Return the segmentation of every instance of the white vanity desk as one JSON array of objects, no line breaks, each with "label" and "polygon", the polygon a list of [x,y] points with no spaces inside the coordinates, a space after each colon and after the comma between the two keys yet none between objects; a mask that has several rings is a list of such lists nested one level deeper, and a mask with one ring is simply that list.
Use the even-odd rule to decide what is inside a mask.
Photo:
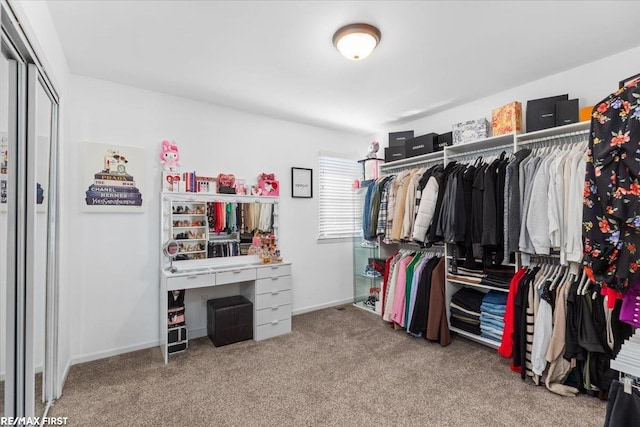
[{"label": "white vanity desk", "polygon": [[[199,260],[175,261],[173,265],[175,271],[163,270],[161,277],[160,308],[161,340],[165,364],[168,360],[167,315],[168,291],[185,289],[187,295],[190,289],[210,288],[209,296],[217,297],[239,294],[253,302],[253,332],[254,340],[262,340],[291,332],[291,263],[261,264],[258,256],[243,256],[241,257],[213,258]],[[189,306],[186,306],[187,327],[189,325]],[[193,334],[189,329],[189,337],[204,335]]]}]

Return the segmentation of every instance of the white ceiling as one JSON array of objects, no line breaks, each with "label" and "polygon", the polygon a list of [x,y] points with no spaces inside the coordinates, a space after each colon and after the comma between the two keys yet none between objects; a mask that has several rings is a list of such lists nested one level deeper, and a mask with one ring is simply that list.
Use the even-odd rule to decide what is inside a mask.
[{"label": "white ceiling", "polygon": [[[434,112],[553,74],[640,45],[640,2],[593,1],[485,2],[425,1],[421,2],[377,1],[56,1],[48,4],[72,72],[303,123],[367,133],[373,133]],[[330,39],[337,28],[356,21],[374,24],[382,31],[382,42],[369,58],[355,63],[340,56]]]}]

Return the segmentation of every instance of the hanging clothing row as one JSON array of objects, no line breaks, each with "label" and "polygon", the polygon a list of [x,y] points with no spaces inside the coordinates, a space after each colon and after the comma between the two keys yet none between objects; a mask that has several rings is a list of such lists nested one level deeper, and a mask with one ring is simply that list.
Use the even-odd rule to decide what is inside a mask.
[{"label": "hanging clothing row", "polygon": [[236,241],[226,241],[220,242],[210,241],[208,244],[207,253],[207,257],[210,258],[222,257],[235,256],[240,255],[240,243]]},{"label": "hanging clothing row", "polygon": [[509,162],[506,151],[502,151],[497,157],[478,157],[471,164],[453,160],[447,165],[444,173],[442,198],[439,193],[437,203],[442,205],[435,220],[435,239],[443,239],[446,243],[456,245],[458,256],[467,260],[466,266],[475,265],[475,258],[482,258],[484,265],[490,266],[502,263],[503,217],[500,213],[504,210],[503,204],[506,167]]},{"label": "hanging clothing row", "polygon": [[584,270],[575,274],[557,258],[533,259],[530,266],[519,270],[511,281],[504,319],[504,331],[498,352],[505,357],[512,358],[511,370],[520,373],[522,379],[531,378],[537,384],[543,382],[550,391],[566,396],[574,396],[579,392],[586,392],[605,399],[612,380],[619,375],[608,366],[611,360],[619,350],[623,340],[631,336],[632,328],[619,320],[621,301],[610,308],[607,302],[608,297],[602,295],[598,286],[590,282]]},{"label": "hanging clothing row", "polygon": [[220,233],[224,232],[229,233],[238,231],[251,233],[255,231],[264,232],[273,232],[273,204],[267,203],[247,203],[225,202],[209,202],[207,205],[208,226],[211,233]]},{"label": "hanging clothing row", "polygon": [[436,200],[439,194],[439,185],[444,169],[441,162],[434,165],[402,171],[397,174],[381,177],[369,186],[366,193],[362,221],[364,238],[371,241],[381,236],[385,243],[393,243],[411,241],[422,243],[432,243],[436,241],[432,236],[428,236],[429,225],[436,209]]},{"label": "hanging clothing row", "polygon": [[514,159],[507,167],[505,180],[504,219],[504,262],[516,251],[521,251],[523,264],[528,265],[529,256],[534,254],[545,255],[552,253],[559,253],[562,266],[574,262],[573,269],[575,273],[582,258],[581,223],[585,165],[585,156],[587,145],[586,136],[581,136],[570,144],[562,137],[546,142],[547,146],[533,149],[521,149],[514,155]]},{"label": "hanging clothing row", "polygon": [[448,345],[451,341],[446,315],[445,264],[445,260],[441,253],[429,250],[425,251],[415,251],[401,250],[386,260],[382,294],[383,320],[391,322],[416,337],[423,337],[430,340],[439,342],[443,346]]}]

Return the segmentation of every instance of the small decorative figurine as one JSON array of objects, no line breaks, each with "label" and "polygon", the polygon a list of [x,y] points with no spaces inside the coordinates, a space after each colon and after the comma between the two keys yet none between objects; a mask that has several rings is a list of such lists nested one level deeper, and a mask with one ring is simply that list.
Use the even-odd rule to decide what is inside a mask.
[{"label": "small decorative figurine", "polygon": [[377,158],[377,153],[379,150],[379,143],[378,141],[374,141],[369,145],[368,150],[367,157],[368,159]]},{"label": "small decorative figurine", "polygon": [[162,149],[160,155],[161,162],[163,163],[163,170],[168,171],[175,172],[179,164],[179,156],[178,147],[174,141],[163,140],[162,143]]}]

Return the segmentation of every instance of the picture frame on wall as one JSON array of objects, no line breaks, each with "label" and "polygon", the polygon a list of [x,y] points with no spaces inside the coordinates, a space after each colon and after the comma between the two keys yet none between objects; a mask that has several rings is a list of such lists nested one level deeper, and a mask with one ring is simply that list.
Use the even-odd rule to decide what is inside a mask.
[{"label": "picture frame on wall", "polygon": [[305,168],[291,167],[292,189],[292,198],[313,198],[312,185],[312,169]]},{"label": "picture frame on wall", "polygon": [[144,212],[143,196],[145,189],[145,151],[137,147],[98,143],[84,142],[79,145],[81,156],[81,161],[79,170],[82,191],[81,196],[83,200],[82,207],[83,212],[136,213]]}]

